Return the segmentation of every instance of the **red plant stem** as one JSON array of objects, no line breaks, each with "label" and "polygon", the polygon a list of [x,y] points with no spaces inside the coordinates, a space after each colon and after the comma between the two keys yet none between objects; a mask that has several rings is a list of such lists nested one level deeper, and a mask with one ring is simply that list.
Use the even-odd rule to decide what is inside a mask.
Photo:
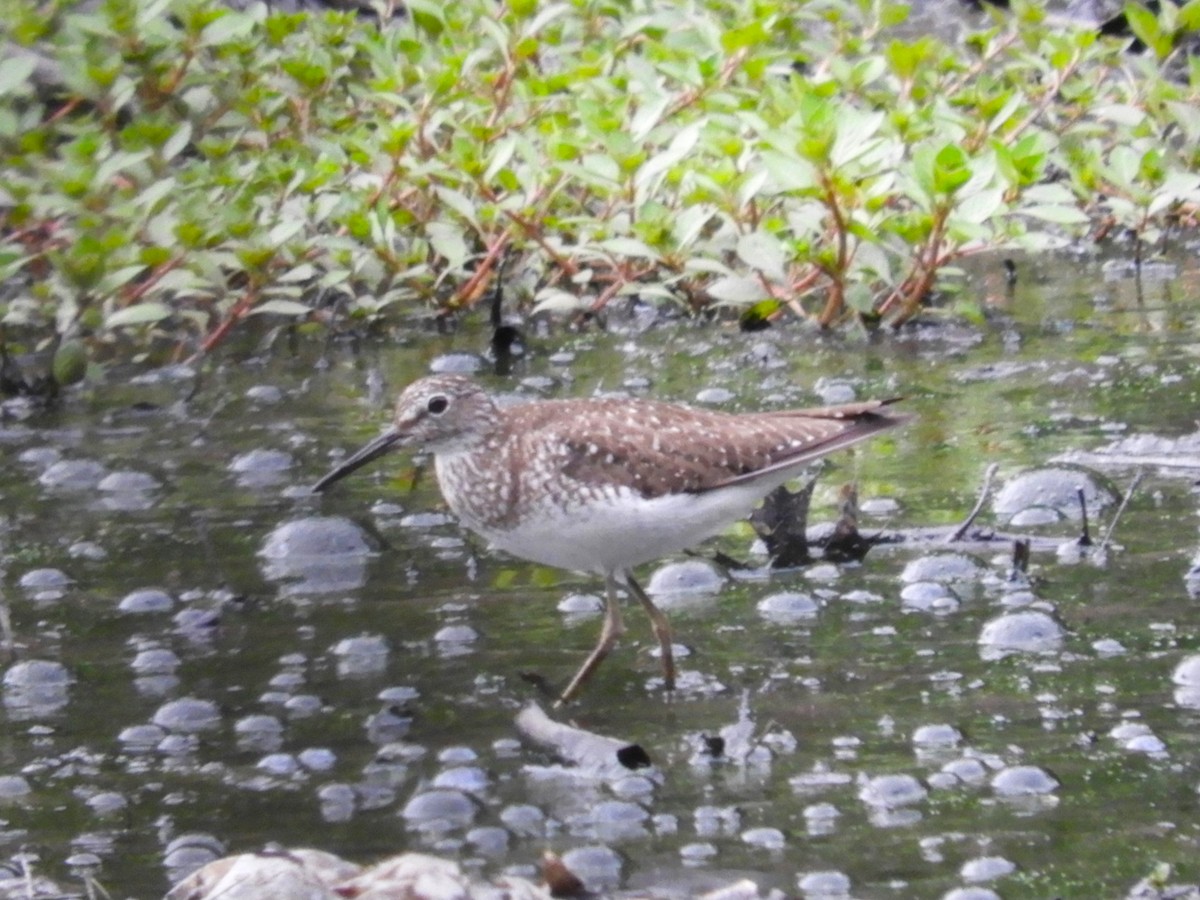
[{"label": "red plant stem", "polygon": [[122,293],[127,305],[131,305],[139,300],[163,278],[169,272],[179,267],[184,260],[184,256],[176,256],[156,266],[146,278],[137,285]]},{"label": "red plant stem", "polygon": [[484,257],[472,275],[456,292],[447,305],[451,309],[472,305],[482,294],[497,267],[498,261],[511,241],[511,233],[509,229],[505,229],[491,241]]},{"label": "red plant stem", "polygon": [[259,291],[257,286],[252,286],[247,289],[230,310],[224,319],[206,337],[199,348],[186,362],[189,366],[196,363],[226,339],[233,328],[253,308],[259,297]]}]

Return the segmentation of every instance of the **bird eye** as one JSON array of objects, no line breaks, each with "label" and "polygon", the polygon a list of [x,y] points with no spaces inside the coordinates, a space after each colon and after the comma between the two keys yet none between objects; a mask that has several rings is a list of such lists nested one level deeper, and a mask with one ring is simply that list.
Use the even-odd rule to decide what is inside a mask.
[{"label": "bird eye", "polygon": [[429,399],[427,403],[427,408],[429,412],[435,415],[439,415],[446,411],[449,405],[449,401],[446,397],[438,395]]}]

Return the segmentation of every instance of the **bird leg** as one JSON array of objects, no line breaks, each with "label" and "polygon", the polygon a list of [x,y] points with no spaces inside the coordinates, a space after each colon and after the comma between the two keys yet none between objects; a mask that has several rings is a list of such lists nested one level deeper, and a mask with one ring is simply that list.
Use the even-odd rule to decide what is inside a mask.
[{"label": "bird leg", "polygon": [[615,645],[624,630],[617,594],[617,583],[611,575],[607,577],[605,616],[599,639],[595,647],[554,705],[559,708],[574,699]]},{"label": "bird leg", "polygon": [[651,620],[653,630],[660,646],[665,690],[675,689],[675,677],[676,673],[673,657],[671,628],[665,615],[651,600],[629,572],[625,572],[624,577],[629,590],[637,599]]}]

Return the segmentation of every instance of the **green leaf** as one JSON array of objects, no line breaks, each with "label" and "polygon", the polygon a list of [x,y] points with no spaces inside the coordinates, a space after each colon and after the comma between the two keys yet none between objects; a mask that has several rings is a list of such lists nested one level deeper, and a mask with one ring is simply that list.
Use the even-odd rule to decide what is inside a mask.
[{"label": "green leaf", "polygon": [[694,257],[685,261],[684,268],[686,272],[693,273],[707,273],[725,276],[733,276],[734,274],[730,268],[718,260],[704,257]]},{"label": "green leaf", "polygon": [[642,241],[631,238],[618,237],[605,240],[599,244],[605,250],[618,256],[645,259],[655,261],[661,258],[660,254],[653,248]]},{"label": "green leaf", "polygon": [[1124,14],[1132,32],[1140,40],[1155,53],[1158,58],[1162,59],[1170,52],[1171,36],[1163,32],[1157,17],[1153,12],[1136,0],[1129,0],[1125,5]]},{"label": "green leaf", "polygon": [[436,0],[407,0],[405,7],[408,11],[415,26],[420,30],[435,38],[439,37],[445,30],[447,25],[444,12],[444,5]]},{"label": "green leaf", "polygon": [[813,190],[818,182],[818,171],[814,165],[807,160],[773,150],[764,150],[761,155],[762,161],[778,190],[785,191],[803,192]]},{"label": "green leaf", "polygon": [[51,364],[51,373],[56,383],[64,386],[74,384],[84,379],[87,369],[87,353],[82,341],[67,339],[62,341],[56,349]]},{"label": "green leaf", "polygon": [[781,283],[786,277],[785,267],[788,254],[783,245],[774,235],[761,231],[756,231],[739,237],[736,249],[737,255],[746,265],[759,271],[768,278]]},{"label": "green leaf", "polygon": [[875,312],[875,294],[867,285],[860,283],[853,283],[847,286],[844,295],[844,301],[849,308],[861,314],[871,314]]},{"label": "green leaf", "polygon": [[477,218],[477,211],[473,202],[464,194],[451,188],[438,186],[435,190],[438,200],[462,216],[469,223],[474,223]]},{"label": "green leaf", "polygon": [[1092,110],[1095,116],[1126,127],[1135,127],[1143,123],[1147,117],[1145,112],[1136,106],[1120,103],[1093,106]]},{"label": "green leaf", "polygon": [[767,290],[759,279],[743,276],[734,275],[717,279],[707,287],[707,293],[721,303],[729,305],[744,305],[758,302],[769,297]]},{"label": "green leaf", "polygon": [[681,161],[691,152],[698,142],[705,121],[701,120],[692,123],[679,131],[666,149],[646,161],[639,169],[635,177],[635,184],[639,187],[645,187],[651,181]]},{"label": "green leaf", "polygon": [[1034,205],[1021,207],[1018,211],[1023,215],[1054,224],[1063,225],[1077,225],[1090,223],[1090,218],[1081,210],[1074,206],[1052,205]]},{"label": "green leaf", "polygon": [[535,36],[554,21],[568,15],[572,12],[571,5],[564,3],[546,5],[542,8],[524,31],[525,36]]},{"label": "green leaf", "polygon": [[108,272],[102,279],[100,285],[100,292],[110,294],[129,283],[146,271],[146,266],[142,264],[137,264],[122,267],[114,271]]},{"label": "green leaf", "polygon": [[991,118],[988,125],[988,133],[994,133],[1001,129],[1016,113],[1025,103],[1025,97],[1018,92],[1014,92],[997,112]]},{"label": "green leaf", "polygon": [[1022,194],[1023,200],[1031,205],[1074,205],[1076,201],[1075,196],[1068,187],[1061,183],[1045,183],[1027,188]]},{"label": "green leaf", "polygon": [[461,268],[470,253],[460,227],[450,222],[430,222],[425,228],[427,236],[435,252],[444,259],[451,269]]},{"label": "green leaf", "polygon": [[676,245],[680,249],[684,249],[691,245],[701,234],[716,212],[715,207],[705,204],[698,204],[686,208],[674,218],[672,232]]},{"label": "green leaf", "polygon": [[190,122],[184,120],[171,136],[162,146],[160,153],[161,158],[165,161],[171,161],[190,144],[192,137],[192,127]]},{"label": "green leaf", "polygon": [[977,192],[962,198],[957,204],[954,211],[955,217],[974,224],[981,224],[987,221],[1002,208],[1004,193],[1000,187]]},{"label": "green leaf", "polygon": [[837,134],[830,152],[830,161],[837,166],[843,166],[868,152],[874,145],[874,141],[885,118],[885,112],[867,112],[847,107],[837,119]]},{"label": "green leaf", "polygon": [[119,173],[123,173],[145,161],[151,154],[149,150],[135,152],[115,152],[97,166],[92,182],[97,188],[108,187],[113,178]]},{"label": "green leaf", "polygon": [[939,150],[934,159],[934,184],[938,193],[952,194],[969,181],[972,175],[969,165],[969,160],[965,151],[960,147],[954,144],[946,144]]},{"label": "green leaf", "polygon": [[755,303],[742,312],[739,318],[739,327],[744,331],[756,331],[764,329],[770,326],[770,317],[777,313],[783,306],[782,302],[776,299],[770,299]]},{"label": "green leaf", "polygon": [[205,27],[201,33],[200,38],[200,46],[211,46],[225,44],[248,35],[252,32],[256,24],[253,18],[247,15],[235,12],[226,12]]},{"label": "green leaf", "polygon": [[505,135],[495,146],[493,150],[483,177],[485,181],[490,182],[494,180],[499,172],[508,165],[515,153],[517,145],[517,138],[512,135]]},{"label": "green leaf", "polygon": [[319,273],[318,268],[309,263],[301,263],[286,271],[278,276],[277,281],[282,284],[291,284],[307,282],[317,277]]},{"label": "green leaf", "polygon": [[[28,93],[32,87],[30,80],[36,66],[36,58],[32,53],[27,52],[20,55],[12,55],[0,61],[0,96],[12,93]],[[12,53],[12,47],[7,47],[5,53]]]},{"label": "green leaf", "polygon": [[[1173,119],[1183,130],[1187,137],[1188,141],[1194,145],[1200,142],[1200,106],[1190,103],[1175,101],[1168,101],[1166,105],[1170,112]],[[1195,0],[1196,5],[1200,8],[1200,0]]]},{"label": "green leaf", "polygon": [[551,287],[546,287],[537,292],[534,298],[535,302],[532,312],[535,314],[541,312],[555,312],[566,313],[580,311],[586,308],[591,304],[580,295]]},{"label": "green leaf", "polygon": [[1119,186],[1126,189],[1131,188],[1138,177],[1141,167],[1141,155],[1131,147],[1125,146],[1119,146],[1114,148],[1110,154],[1106,168],[1110,178]]},{"label": "green leaf", "polygon": [[157,301],[149,301],[140,303],[118,310],[107,317],[104,322],[104,328],[109,329],[130,326],[151,324],[165,320],[173,315],[171,308],[165,304]]},{"label": "green leaf", "polygon": [[312,311],[310,307],[302,303],[284,299],[270,299],[257,304],[250,310],[250,315],[265,314],[274,314],[297,317],[309,315]]},{"label": "green leaf", "polygon": [[643,102],[631,120],[629,127],[630,136],[635,141],[642,141],[659,122],[666,111],[670,106],[672,101],[671,95],[663,95]]},{"label": "green leaf", "polygon": [[267,234],[266,242],[269,247],[279,247],[296,237],[305,229],[307,222],[303,217],[298,217],[285,219],[275,224]]},{"label": "green leaf", "polygon": [[1200,31],[1200,0],[1191,0],[1179,8],[1177,24],[1181,31],[1188,32],[1195,32]]}]

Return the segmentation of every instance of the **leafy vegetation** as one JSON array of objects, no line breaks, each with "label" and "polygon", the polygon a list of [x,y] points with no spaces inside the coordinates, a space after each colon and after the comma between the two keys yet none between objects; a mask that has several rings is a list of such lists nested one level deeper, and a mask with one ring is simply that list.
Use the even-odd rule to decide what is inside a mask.
[{"label": "leafy vegetation", "polygon": [[202,0],[103,0],[89,11],[2,0],[7,41],[32,53],[5,52],[0,67],[0,319],[9,351],[65,339],[95,361],[136,355],[151,360],[207,353],[250,316],[269,315],[314,322],[373,321],[419,306],[450,312],[471,307],[503,278],[508,296],[542,311],[579,315],[628,296],[698,311],[727,306],[759,316],[791,311],[829,327],[851,316],[898,325],[920,312],[932,291],[953,286],[956,261],[994,247],[1045,249],[1085,235],[1134,235],[1138,247],[1156,247],[1173,228],[1195,226],[1200,199],[1200,61],[1179,51],[1179,37],[1200,27],[1200,0],[1127,13],[1145,52],[1128,53],[1128,41],[1048,23],[1043,9],[1020,2],[957,42],[913,31],[908,5],[890,0],[648,2],[641,0],[407,2],[405,13],[382,22],[348,13],[288,14],[257,5],[239,12]]}]

